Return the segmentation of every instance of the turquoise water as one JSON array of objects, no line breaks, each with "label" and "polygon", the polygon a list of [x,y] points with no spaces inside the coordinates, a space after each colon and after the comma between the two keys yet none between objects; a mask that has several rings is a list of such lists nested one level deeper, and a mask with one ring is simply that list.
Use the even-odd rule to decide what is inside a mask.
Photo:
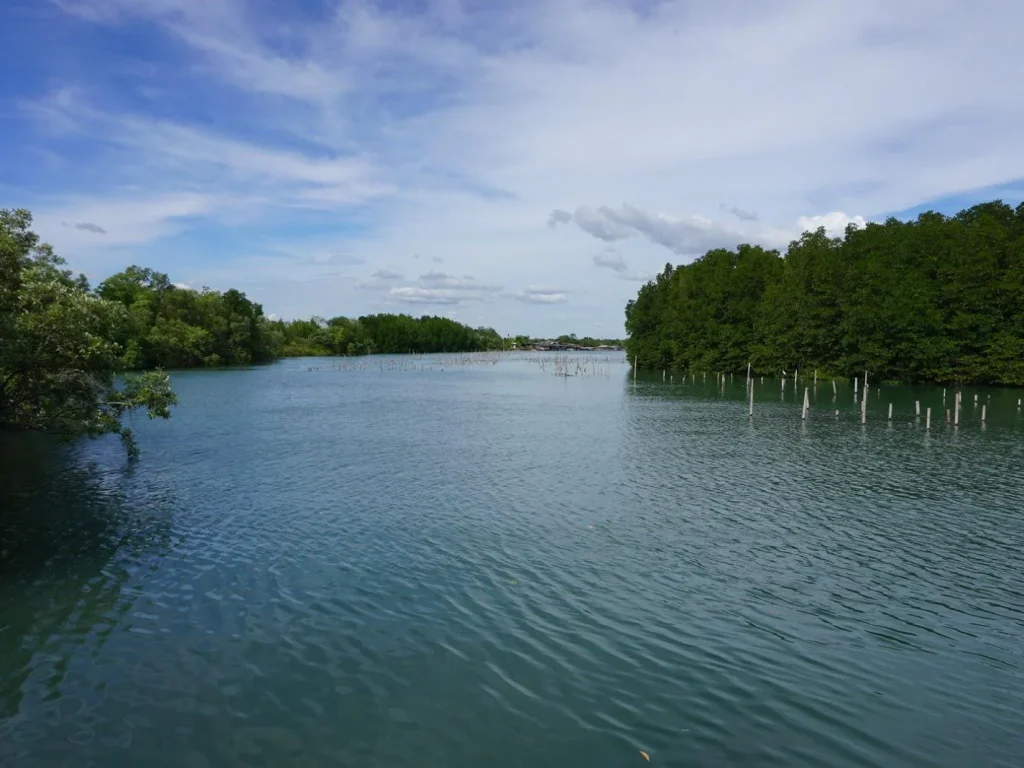
[{"label": "turquoise water", "polygon": [[[864,425],[850,384],[819,381],[806,422],[799,417],[804,390],[757,379],[752,420],[742,377],[720,384],[632,374],[619,355],[288,360],[255,370],[174,373],[181,404],[169,423],[137,423],[142,459],[129,467],[116,440],[64,446],[11,435],[0,444],[0,766],[628,766],[695,766],[1018,766],[1024,764],[1024,427],[1015,390],[966,390],[959,429],[946,425],[941,389],[872,388]],[[926,407],[934,408],[932,430],[923,429]]]}]

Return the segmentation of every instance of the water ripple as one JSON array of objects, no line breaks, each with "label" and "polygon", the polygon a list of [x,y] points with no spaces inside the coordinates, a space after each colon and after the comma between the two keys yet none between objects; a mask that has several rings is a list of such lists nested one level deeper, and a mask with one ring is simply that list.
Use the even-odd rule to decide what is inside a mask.
[{"label": "water ripple", "polygon": [[[144,461],[124,472],[114,445],[18,448],[9,454],[13,481],[5,485],[0,600],[0,765],[161,764],[188,765],[640,765],[642,750],[661,765],[1014,766],[1024,763],[1024,568],[1024,440],[1013,393],[993,392],[985,429],[967,412],[960,430],[942,424],[928,434],[912,414],[914,398],[939,409],[941,390],[880,390],[864,426],[849,392],[818,388],[809,421],[800,421],[797,395],[770,382],[755,387],[755,419],[748,419],[743,381],[720,387],[628,378],[627,369],[610,357],[599,376],[555,378],[528,359],[426,358],[361,368],[346,364],[311,372],[292,360],[264,369],[174,375],[183,405],[169,424],[139,426]],[[891,397],[897,417],[890,425],[883,415]]]}]

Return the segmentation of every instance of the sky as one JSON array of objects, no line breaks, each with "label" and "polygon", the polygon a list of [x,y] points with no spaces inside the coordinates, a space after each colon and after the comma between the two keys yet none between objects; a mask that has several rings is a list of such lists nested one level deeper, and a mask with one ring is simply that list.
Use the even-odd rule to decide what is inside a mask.
[{"label": "sky", "polygon": [[131,264],[154,267],[182,286],[241,289],[270,315],[286,318],[396,312],[443,315],[505,334],[623,336],[624,304],[667,263],[688,263],[709,249],[749,242],[782,249],[808,227],[841,234],[846,226],[933,209],[947,212],[997,197],[1016,205],[1024,196],[1024,45],[1024,4],[1016,0],[664,0],[288,0],[5,0],[0,7],[0,207],[29,208],[41,237],[95,283]]}]

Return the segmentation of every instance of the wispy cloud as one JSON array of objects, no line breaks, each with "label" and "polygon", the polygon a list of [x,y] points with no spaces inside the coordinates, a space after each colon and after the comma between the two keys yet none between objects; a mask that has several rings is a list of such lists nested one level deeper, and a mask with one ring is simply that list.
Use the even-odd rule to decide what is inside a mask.
[{"label": "wispy cloud", "polygon": [[531,285],[526,287],[521,291],[511,295],[515,300],[530,304],[544,305],[563,304],[568,300],[566,295],[567,291],[561,290],[546,286]]}]

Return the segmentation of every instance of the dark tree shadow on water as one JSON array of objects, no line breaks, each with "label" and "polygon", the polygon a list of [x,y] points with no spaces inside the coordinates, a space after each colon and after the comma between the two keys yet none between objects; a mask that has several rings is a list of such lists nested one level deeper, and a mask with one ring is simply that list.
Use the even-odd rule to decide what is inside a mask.
[{"label": "dark tree shadow on water", "polygon": [[74,646],[88,641],[101,645],[132,605],[131,582],[140,569],[155,568],[171,544],[172,503],[165,492],[141,490],[133,481],[131,466],[100,467],[83,462],[81,451],[39,435],[0,435],[0,741],[5,720],[17,716],[24,706],[26,684],[35,673],[44,673],[42,699],[55,701]]}]

